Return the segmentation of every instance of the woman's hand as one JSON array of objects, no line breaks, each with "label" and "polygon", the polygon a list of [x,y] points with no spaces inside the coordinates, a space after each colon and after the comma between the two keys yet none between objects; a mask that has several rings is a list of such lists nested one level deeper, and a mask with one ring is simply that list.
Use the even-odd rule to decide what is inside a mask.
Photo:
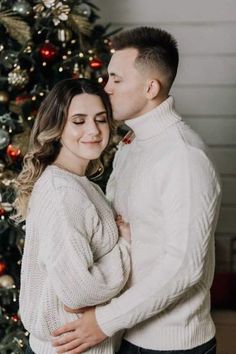
[{"label": "woman's hand", "polygon": [[116,222],[117,226],[119,231],[120,237],[124,238],[128,243],[131,243],[131,236],[130,227],[129,223],[124,222],[121,215],[117,215]]}]

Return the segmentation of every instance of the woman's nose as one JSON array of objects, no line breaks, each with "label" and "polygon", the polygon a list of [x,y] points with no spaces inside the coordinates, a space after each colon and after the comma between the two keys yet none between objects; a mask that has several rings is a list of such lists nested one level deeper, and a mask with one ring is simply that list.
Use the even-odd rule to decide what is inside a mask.
[{"label": "woman's nose", "polygon": [[87,133],[90,135],[98,135],[100,132],[99,128],[95,121],[88,123],[87,129]]}]

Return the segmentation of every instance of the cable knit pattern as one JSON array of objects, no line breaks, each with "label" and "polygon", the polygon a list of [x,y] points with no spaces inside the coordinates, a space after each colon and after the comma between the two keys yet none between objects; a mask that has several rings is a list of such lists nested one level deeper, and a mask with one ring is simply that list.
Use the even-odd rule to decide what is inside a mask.
[{"label": "cable knit pattern", "polygon": [[221,192],[219,180],[204,143],[181,119],[175,111],[173,97],[169,98],[149,113],[126,122],[133,130],[136,136],[131,144],[120,144],[114,163],[114,169],[108,184],[107,195],[118,213],[125,216],[131,227],[132,239],[131,253],[132,257],[132,274],[128,290],[105,306],[99,306],[96,310],[97,322],[108,336],[123,328],[128,328],[125,336],[126,340],[140,347],[155,350],[185,350],[193,348],[210,340],[215,335],[215,328],[210,315],[210,292],[214,270],[214,234],[218,216]]},{"label": "cable knit pattern", "polygon": [[[25,327],[30,333],[30,343],[33,350],[36,354],[51,354],[55,352],[51,344],[51,335],[52,331],[64,324],[77,318],[75,314],[70,314],[64,311],[64,305],[73,308],[78,308],[100,304],[106,302],[119,293],[127,281],[130,269],[129,245],[125,240],[119,239],[113,212],[99,187],[92,183],[85,177],[81,177],[63,170],[55,166],[48,166],[35,185],[30,199],[26,225],[26,237],[22,264],[20,298],[20,312],[22,321]],[[85,353],[94,353],[113,354],[112,338]]]}]

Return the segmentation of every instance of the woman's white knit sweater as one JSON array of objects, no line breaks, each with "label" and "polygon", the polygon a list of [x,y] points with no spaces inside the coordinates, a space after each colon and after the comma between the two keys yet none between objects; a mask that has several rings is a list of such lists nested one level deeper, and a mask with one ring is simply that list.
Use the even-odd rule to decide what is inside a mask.
[{"label": "woman's white knit sweater", "polygon": [[[92,183],[85,177],[81,177],[52,165],[47,167],[41,176],[35,184],[30,200],[26,224],[26,237],[22,265],[20,299],[20,313],[23,324],[30,333],[30,343],[33,350],[36,354],[51,354],[55,352],[51,344],[51,332],[66,323],[77,319],[76,315],[65,312],[64,305],[73,308],[80,308],[104,303],[119,293],[127,281],[130,269],[129,244],[122,239],[118,239],[118,233],[112,211],[99,187]],[[88,353],[113,354],[112,340],[109,339],[93,349],[89,350]]]},{"label": "woman's white knit sweater", "polygon": [[131,144],[121,143],[114,162],[114,170],[108,185],[108,197],[112,202],[117,212],[126,217],[131,227],[131,246],[132,274],[129,289],[109,304],[96,309],[97,322],[108,336],[123,328],[128,328],[125,339],[138,346],[154,350],[173,350],[190,349],[210,340],[216,332],[210,314],[210,289],[214,271],[214,233],[217,221],[221,194],[219,181],[205,146],[201,140],[181,119],[174,109],[173,98],[170,97],[152,111],[140,117],[125,122],[132,128],[136,136]]}]

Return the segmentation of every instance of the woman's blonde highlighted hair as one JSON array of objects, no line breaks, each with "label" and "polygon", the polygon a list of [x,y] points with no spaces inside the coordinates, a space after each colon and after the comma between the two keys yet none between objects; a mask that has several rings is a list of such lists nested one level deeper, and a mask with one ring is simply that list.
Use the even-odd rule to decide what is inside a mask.
[{"label": "woman's blonde highlighted hair", "polygon": [[[70,104],[74,96],[86,93],[96,95],[100,97],[104,105],[107,115],[110,131],[111,133],[113,129],[112,111],[109,98],[101,85],[87,79],[67,79],[59,82],[54,86],[40,106],[34,125],[32,129],[29,144],[29,149],[24,158],[22,170],[16,180],[16,190],[17,196],[15,203],[16,214],[13,218],[17,221],[22,221],[26,218],[29,199],[35,183],[41,175],[47,166],[53,163],[59,154],[61,147],[60,139],[67,120],[67,117]],[[93,175],[98,169],[102,169],[100,160],[94,160],[89,163],[86,173],[89,176]]]}]

